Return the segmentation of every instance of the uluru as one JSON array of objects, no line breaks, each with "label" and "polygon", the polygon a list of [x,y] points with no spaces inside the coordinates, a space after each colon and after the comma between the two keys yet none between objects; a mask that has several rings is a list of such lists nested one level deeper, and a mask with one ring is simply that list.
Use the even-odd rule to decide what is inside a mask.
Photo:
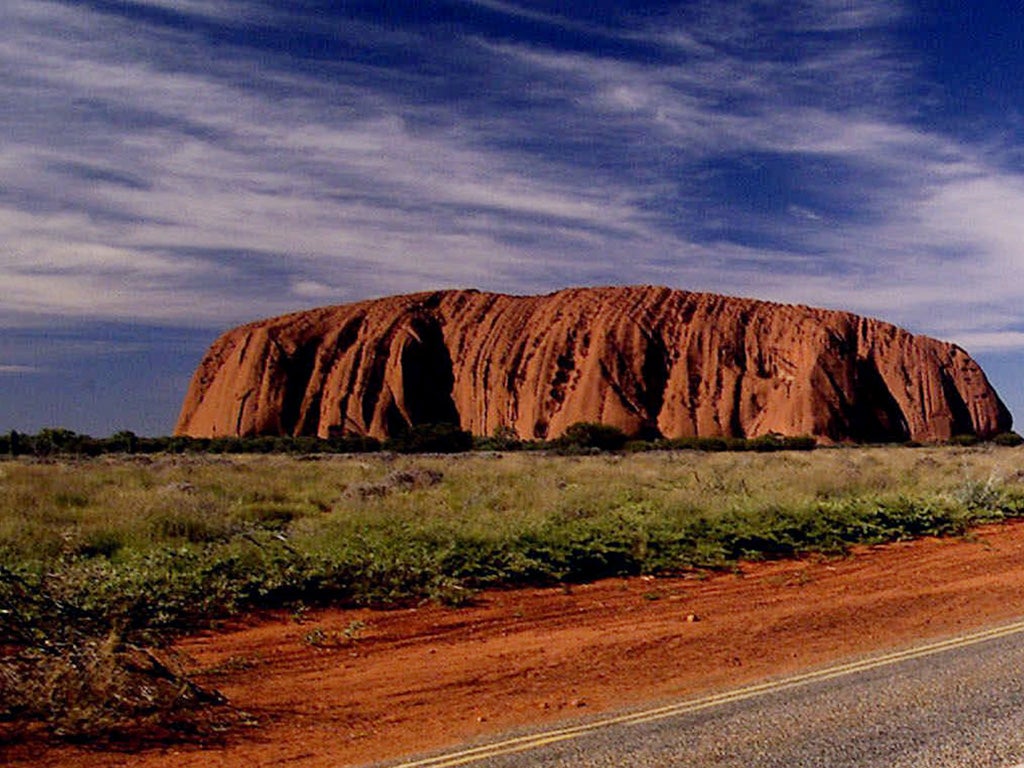
[{"label": "uluru", "polygon": [[426,292],[309,310],[247,324],[226,332],[213,343],[191,379],[175,434],[197,437],[276,435],[367,435],[384,439],[421,424],[449,423],[481,436],[505,427],[525,439],[556,438],[575,422],[602,422],[632,434],[667,437],[741,437],[810,435],[829,442],[942,441],[963,433],[986,438],[1011,429],[1011,416],[977,363],[957,345],[910,333],[892,324],[843,312],[657,287],[571,288],[542,296],[515,296],[468,290]]}]

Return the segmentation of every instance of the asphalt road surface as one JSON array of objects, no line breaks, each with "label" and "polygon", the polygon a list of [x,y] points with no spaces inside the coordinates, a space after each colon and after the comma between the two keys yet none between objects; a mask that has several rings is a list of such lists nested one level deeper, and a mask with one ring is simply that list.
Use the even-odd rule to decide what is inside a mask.
[{"label": "asphalt road surface", "polygon": [[658,766],[800,768],[880,767],[893,768],[1024,768],[1024,626],[1024,622],[788,678],[641,711],[578,721],[554,730],[518,734],[424,758],[389,764],[406,768],[437,768],[466,765],[504,768]]}]

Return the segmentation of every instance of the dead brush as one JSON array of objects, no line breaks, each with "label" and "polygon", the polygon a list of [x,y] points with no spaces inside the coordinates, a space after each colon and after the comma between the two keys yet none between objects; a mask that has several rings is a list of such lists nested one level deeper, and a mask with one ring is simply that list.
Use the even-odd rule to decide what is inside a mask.
[{"label": "dead brush", "polygon": [[0,664],[0,719],[18,723],[22,728],[35,722],[56,737],[73,741],[116,741],[165,738],[175,730],[184,734],[196,733],[216,721],[211,709],[226,702],[218,692],[205,690],[189,680],[170,660],[158,658],[152,650],[124,644],[113,635],[105,640],[93,639],[55,653],[40,653],[36,648],[5,654]]},{"label": "dead brush", "polygon": [[67,608],[46,594],[46,585],[33,584],[9,570],[0,567],[0,614],[5,620],[0,628],[0,732],[1,740],[12,741],[41,730],[57,738],[79,742],[141,742],[204,734],[211,735],[238,718],[218,691],[204,689],[190,680],[173,655],[129,641],[116,627],[101,633],[88,621],[72,621]]}]

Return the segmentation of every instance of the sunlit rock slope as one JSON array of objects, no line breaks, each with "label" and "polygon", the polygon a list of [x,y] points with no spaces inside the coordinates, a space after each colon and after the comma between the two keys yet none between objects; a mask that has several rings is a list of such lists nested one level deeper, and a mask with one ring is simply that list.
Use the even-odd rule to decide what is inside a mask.
[{"label": "sunlit rock slope", "polygon": [[634,434],[682,436],[814,435],[830,441],[943,440],[957,434],[988,436],[1010,429],[1010,415],[978,365],[958,346],[909,333],[888,323],[840,312],[654,287],[574,288],[543,296],[519,297],[463,290],[406,295],[306,311],[251,323],[226,332],[214,343],[198,367],[184,401],[176,433],[193,436],[366,434],[383,438],[416,424],[448,422],[481,435],[509,426],[522,438],[554,438],[576,421],[602,421]]}]

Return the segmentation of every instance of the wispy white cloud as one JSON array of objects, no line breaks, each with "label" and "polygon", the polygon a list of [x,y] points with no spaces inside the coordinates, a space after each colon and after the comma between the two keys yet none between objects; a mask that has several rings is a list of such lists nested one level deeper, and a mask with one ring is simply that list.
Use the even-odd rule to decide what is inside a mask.
[{"label": "wispy white cloud", "polygon": [[245,17],[249,22],[269,20],[277,15],[264,4],[239,0],[233,0],[229,3],[206,2],[208,0],[124,0],[126,6],[132,6],[143,9],[156,10],[215,20],[230,21]]},{"label": "wispy white cloud", "polygon": [[[582,54],[503,45],[506,54],[568,80],[592,122],[616,132],[631,124],[637,136],[662,138],[656,145],[684,161],[673,171],[694,174],[676,184],[676,194],[708,210],[716,162],[730,156],[767,156],[788,167],[795,200],[779,202],[792,221],[774,213],[760,217],[725,198],[715,207],[727,229],[745,223],[767,239],[783,240],[789,248],[753,248],[757,256],[725,237],[700,249],[681,247],[679,265],[687,263],[686,252],[703,252],[705,261],[715,265],[701,285],[769,298],[842,307],[890,318],[923,331],[994,346],[1020,347],[1021,334],[1003,329],[1021,325],[1020,217],[1023,177],[1000,166],[989,151],[919,127],[904,110],[900,94],[912,73],[908,66],[887,66],[892,54],[870,42],[854,49],[821,51],[793,62],[739,60],[717,51],[704,62],[670,65],[615,61]],[[872,81],[888,90],[882,100],[848,104],[844,91],[864,96],[856,84]],[[883,7],[861,19],[837,18],[834,28],[882,24],[889,18]],[[807,168],[823,160],[839,172],[800,177]],[[665,227],[685,239],[685,226],[676,228]],[[822,92],[831,87],[837,91],[835,99]],[[698,40],[716,39],[692,31]],[[837,195],[841,205],[827,205]]]},{"label": "wispy white cloud", "polygon": [[612,30],[598,25],[580,22],[568,17],[536,10],[517,3],[504,0],[463,0],[464,4],[471,7],[481,8],[517,19],[540,22],[565,29],[573,29],[589,33],[597,32],[615,34]]},{"label": "wispy white cloud", "polygon": [[[239,77],[237,63],[200,71],[153,63],[172,61],[181,33],[160,33],[145,58],[125,57],[119,46],[95,41],[120,39],[115,21],[95,20],[83,10],[52,6],[44,20],[78,30],[85,56],[67,68],[64,42],[30,26],[0,50],[0,62],[32,73],[34,91],[59,104],[87,97],[109,134],[79,143],[53,131],[48,114],[29,138],[11,143],[0,158],[16,195],[0,204],[0,214],[13,246],[0,262],[5,312],[72,314],[207,322],[239,318],[252,311],[247,294],[228,301],[247,265],[217,261],[216,251],[275,254],[298,287],[321,280],[350,286],[346,298],[429,282],[462,284],[498,272],[526,221],[535,220],[534,239],[547,230],[559,238],[584,237],[592,230],[629,232],[635,212],[625,194],[581,189],[573,181],[533,175],[498,155],[465,143],[451,124],[425,131],[410,125],[401,105],[372,90],[334,89],[351,102],[337,109],[323,103],[318,77],[271,73],[255,87]],[[268,283],[262,311],[282,311],[311,296],[306,289],[287,295]],[[275,91],[288,94],[282,105]],[[195,258],[197,249],[211,257]]]},{"label": "wispy white cloud", "polygon": [[[377,56],[301,60],[284,51],[245,45],[243,31],[291,12],[273,4],[209,4],[186,0],[139,0],[132,4],[233,30],[216,46],[199,28],[98,12],[85,4],[10,0],[0,35],[0,166],[5,182],[0,198],[0,314],[8,325],[63,315],[217,325],[318,303],[441,286],[472,286],[517,292],[554,289],[568,283],[652,282],[848,308],[903,322],[920,331],[1019,347],[1024,287],[1017,249],[1024,181],[990,152],[922,127],[906,109],[908,91],[921,77],[887,37],[886,29],[902,11],[898,3],[806,0],[785,11],[742,0],[681,5],[652,19],[623,13],[612,27],[505,0],[466,0],[493,13],[629,43],[645,55],[490,37],[484,29],[439,43],[426,32],[357,20],[335,27],[296,15],[291,24],[314,24],[319,45],[372,50]],[[794,32],[785,58],[770,46]]]},{"label": "wispy white cloud", "polygon": [[988,332],[978,331],[968,332],[954,331],[947,339],[974,353],[995,352],[1007,350],[1014,350],[1024,348],[1024,332],[1016,331],[998,331]]}]

